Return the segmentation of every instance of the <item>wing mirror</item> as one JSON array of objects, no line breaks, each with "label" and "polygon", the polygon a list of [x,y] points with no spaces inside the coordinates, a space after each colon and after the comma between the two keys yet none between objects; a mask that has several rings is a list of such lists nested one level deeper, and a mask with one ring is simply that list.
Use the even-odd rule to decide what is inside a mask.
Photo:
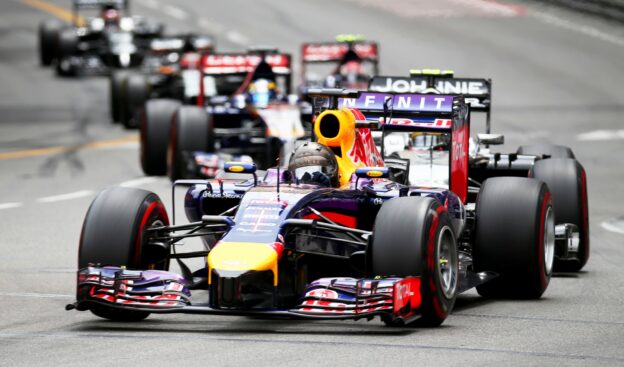
[{"label": "wing mirror", "polygon": [[477,134],[477,143],[480,145],[500,145],[504,144],[504,135],[500,134]]},{"label": "wing mirror", "polygon": [[388,178],[390,171],[388,167],[362,167],[357,169],[356,169],[355,173],[357,178]]},{"label": "wing mirror", "polygon": [[223,167],[223,171],[228,173],[243,174],[252,174],[254,179],[254,186],[257,186],[256,166],[255,163],[235,162],[226,162]]}]

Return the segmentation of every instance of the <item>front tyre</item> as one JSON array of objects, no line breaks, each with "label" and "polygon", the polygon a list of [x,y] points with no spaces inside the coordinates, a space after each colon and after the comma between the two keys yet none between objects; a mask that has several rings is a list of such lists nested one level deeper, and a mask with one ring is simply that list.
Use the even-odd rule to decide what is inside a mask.
[{"label": "front tyre", "polygon": [[39,24],[39,50],[40,62],[42,66],[48,66],[52,64],[57,55],[59,33],[63,27],[63,23],[56,19],[49,19]]},{"label": "front tyre", "polygon": [[[95,198],[88,210],[83,224],[79,247],[78,264],[79,269],[92,265],[111,265],[124,266],[130,269],[145,269],[149,268],[164,270],[168,269],[168,260],[164,260],[157,263],[151,263],[146,260],[151,257],[145,252],[146,244],[145,229],[155,226],[169,225],[167,213],[161,201],[157,195],[148,191],[132,188],[114,187],[103,191]],[[99,304],[90,309],[95,315],[115,321],[140,321],[148,316],[149,312],[121,310]]]},{"label": "front tyre", "polygon": [[161,176],[167,174],[167,149],[172,118],[174,113],[181,105],[179,101],[167,99],[153,99],[146,102],[144,108],[141,113],[140,124],[140,159],[143,172],[147,175]]},{"label": "front tyre", "polygon": [[120,109],[120,120],[126,129],[133,129],[138,127],[138,116],[149,96],[149,87],[147,79],[143,74],[129,74],[122,85],[122,95]]},{"label": "front tyre", "polygon": [[212,118],[204,109],[194,106],[181,106],[175,113],[172,122],[169,139],[169,144],[167,150],[167,173],[171,181],[187,178],[188,174],[188,169],[187,169],[192,152],[214,152],[214,147],[215,143]]},{"label": "front tyre", "polygon": [[110,78],[110,89],[109,98],[111,118],[113,123],[117,123],[121,122],[122,95],[123,95],[122,86],[126,84],[127,72],[123,71],[113,71],[113,72]]},{"label": "front tyre", "polygon": [[376,218],[368,262],[370,266],[371,276],[421,276],[421,290],[422,302],[420,311],[421,317],[413,323],[419,326],[431,327],[440,325],[450,313],[455,303],[458,283],[458,261],[457,246],[453,228],[448,212],[437,200],[427,197],[403,197],[390,200],[383,204]]}]

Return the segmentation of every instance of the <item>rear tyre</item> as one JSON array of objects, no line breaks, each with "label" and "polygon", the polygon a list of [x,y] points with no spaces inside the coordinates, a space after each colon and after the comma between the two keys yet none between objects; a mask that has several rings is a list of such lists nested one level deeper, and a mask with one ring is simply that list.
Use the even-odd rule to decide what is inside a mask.
[{"label": "rear tyre", "polygon": [[[169,225],[168,216],[162,203],[156,194],[141,189],[116,187],[102,191],[93,201],[87,213],[83,224],[78,257],[78,267],[83,268],[93,264],[125,266],[130,269],[144,269],[151,268],[164,270],[168,269],[168,259],[155,264],[150,264],[145,260],[149,256],[143,251],[145,246],[144,229],[154,226]],[[90,308],[95,315],[115,321],[138,321],[147,317],[150,312],[121,310],[101,305]]]},{"label": "rear tyre", "polygon": [[560,145],[544,144],[537,144],[533,145],[522,145],[517,149],[517,153],[523,155],[533,155],[541,157],[558,158],[575,158],[574,154],[571,148],[564,146]]},{"label": "rear tyre", "polygon": [[146,175],[166,175],[167,171],[167,149],[172,118],[174,113],[181,105],[180,101],[165,99],[155,99],[146,101],[145,107],[141,113],[140,134],[140,158],[143,171]]},{"label": "rear tyre", "polygon": [[114,71],[110,78],[110,92],[109,96],[111,117],[113,122],[117,123],[121,122],[121,117],[122,91],[122,86],[126,83],[127,73],[123,71]]},{"label": "rear tyre", "polygon": [[40,61],[42,66],[50,66],[56,57],[59,37],[59,33],[63,26],[63,23],[55,19],[49,19],[39,24],[39,51]]},{"label": "rear tyre", "polygon": [[120,114],[121,122],[126,129],[133,129],[138,127],[138,119],[140,111],[149,95],[149,86],[146,77],[140,74],[129,74],[122,85],[122,101]]},{"label": "rear tyre", "polygon": [[383,204],[376,218],[368,262],[372,276],[420,276],[422,301],[421,310],[422,317],[413,323],[414,325],[431,327],[440,325],[450,313],[455,303],[458,280],[458,260],[456,240],[449,215],[445,208],[435,199],[426,197],[404,197],[392,199]]},{"label": "rear tyre", "polygon": [[557,158],[536,161],[529,175],[546,183],[551,193],[556,223],[573,223],[579,228],[579,247],[576,259],[568,260],[560,260],[555,257],[555,271],[574,272],[581,270],[588,261],[590,251],[589,230],[589,218],[587,196],[586,174],[582,165],[574,159],[566,158]]},{"label": "rear tyre", "polygon": [[167,150],[167,174],[171,181],[188,177],[188,166],[191,153],[196,151],[207,152],[214,152],[214,140],[213,121],[211,117],[204,109],[194,106],[181,106],[175,113],[173,118],[170,132],[169,143]]},{"label": "rear tyre", "polygon": [[552,273],[554,253],[554,212],[551,202],[551,196],[546,184],[540,181],[528,178],[512,177],[498,177],[486,180],[481,187],[476,206],[476,221],[473,263],[475,271],[494,271],[500,275],[496,278],[477,287],[478,293],[486,297],[495,297],[533,299],[539,298],[547,288]]}]

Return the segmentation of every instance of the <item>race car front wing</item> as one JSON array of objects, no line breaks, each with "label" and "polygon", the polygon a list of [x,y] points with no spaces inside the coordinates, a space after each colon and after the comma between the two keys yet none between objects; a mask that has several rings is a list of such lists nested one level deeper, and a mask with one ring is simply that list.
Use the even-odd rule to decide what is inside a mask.
[{"label": "race car front wing", "polygon": [[418,310],[421,304],[420,277],[365,279],[343,278],[321,278],[308,285],[298,305],[290,309],[226,309],[210,307],[208,303],[192,304],[188,282],[180,275],[171,272],[155,270],[135,271],[113,266],[83,268],[78,273],[77,302],[67,305],[66,309],[88,310],[94,305],[104,305],[115,308],[156,313],[182,313],[271,316],[318,319],[371,319],[378,315],[386,322],[399,324],[408,323],[419,317]]}]

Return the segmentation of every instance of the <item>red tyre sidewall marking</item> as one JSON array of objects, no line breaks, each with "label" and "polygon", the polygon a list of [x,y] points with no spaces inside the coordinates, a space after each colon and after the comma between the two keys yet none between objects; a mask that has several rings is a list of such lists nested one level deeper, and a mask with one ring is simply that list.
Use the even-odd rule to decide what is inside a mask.
[{"label": "red tyre sidewall marking", "polygon": [[150,203],[143,215],[140,224],[136,239],[135,248],[135,255],[134,260],[136,264],[141,264],[141,244],[143,237],[143,233],[148,221],[154,212],[155,210],[158,215],[163,221],[163,225],[169,225],[168,217],[165,209],[162,203],[158,200]]},{"label": "red tyre sidewall marking", "polygon": [[432,297],[432,302],[434,310],[438,317],[444,319],[447,313],[442,304],[440,304],[435,276],[432,275],[436,272],[435,263],[436,255],[435,250],[436,234],[439,223],[439,217],[442,212],[446,210],[443,206],[440,206],[435,209],[429,230],[429,234],[427,248],[427,267],[428,271],[432,276],[429,277],[429,287]]},{"label": "red tyre sidewall marking", "polygon": [[545,289],[548,284],[548,280],[546,276],[546,269],[544,263],[544,245],[545,217],[547,209],[551,204],[551,196],[549,192],[546,192],[543,198],[540,219],[540,227],[538,241],[538,258],[540,274],[540,282],[542,289]]}]

